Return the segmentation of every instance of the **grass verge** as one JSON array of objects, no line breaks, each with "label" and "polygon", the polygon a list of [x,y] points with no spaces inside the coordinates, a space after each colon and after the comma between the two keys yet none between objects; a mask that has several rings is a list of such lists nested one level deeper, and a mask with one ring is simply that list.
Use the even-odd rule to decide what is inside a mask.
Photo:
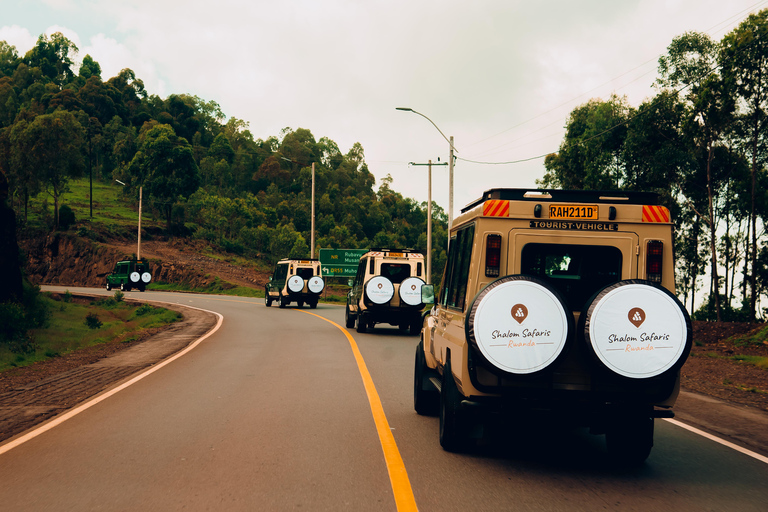
[{"label": "grass verge", "polygon": [[47,360],[98,344],[112,342],[128,342],[136,340],[142,331],[175,322],[181,319],[181,315],[177,312],[147,304],[139,305],[118,300],[118,295],[92,302],[67,300],[45,293],[43,300],[50,301],[52,313],[48,327],[30,330],[29,335],[33,338],[32,350],[26,353],[14,353],[4,346],[0,346],[0,372],[11,368],[27,366],[39,361]]}]

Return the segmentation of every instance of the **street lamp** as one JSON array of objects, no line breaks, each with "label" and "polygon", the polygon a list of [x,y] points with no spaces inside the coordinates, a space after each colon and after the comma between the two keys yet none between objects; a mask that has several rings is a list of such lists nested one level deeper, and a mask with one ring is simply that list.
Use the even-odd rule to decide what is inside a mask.
[{"label": "street lamp", "polygon": [[[138,224],[138,234],[137,255],[137,260],[140,260],[141,229],[142,205],[142,191],[143,187],[140,185],[139,194],[139,201]],[[119,180],[115,179],[116,182],[126,187],[126,184]]]},{"label": "street lamp", "polygon": [[449,162],[448,160],[449,170],[449,197],[448,214],[449,218],[448,223],[448,230],[451,227],[453,218],[454,177],[454,152],[459,152],[455,149],[453,141],[454,141],[453,136],[447,137],[431,119],[425,115],[408,107],[396,107],[397,110],[414,113],[427,119],[449,143],[450,147]]}]

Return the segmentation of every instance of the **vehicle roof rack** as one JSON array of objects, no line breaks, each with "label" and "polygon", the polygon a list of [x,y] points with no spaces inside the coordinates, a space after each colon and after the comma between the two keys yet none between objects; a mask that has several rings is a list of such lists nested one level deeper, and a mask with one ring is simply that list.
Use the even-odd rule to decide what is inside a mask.
[{"label": "vehicle roof rack", "polygon": [[585,203],[618,203],[638,205],[653,205],[659,203],[659,194],[654,192],[641,192],[617,190],[604,191],[586,190],[531,189],[494,188],[484,192],[482,197],[470,203],[463,208],[460,213],[464,213],[490,199],[525,201],[539,201]]},{"label": "vehicle roof rack", "polygon": [[412,253],[416,253],[421,254],[421,251],[416,250],[412,249],[385,248],[372,248],[368,250],[370,251],[368,252],[391,252]]}]

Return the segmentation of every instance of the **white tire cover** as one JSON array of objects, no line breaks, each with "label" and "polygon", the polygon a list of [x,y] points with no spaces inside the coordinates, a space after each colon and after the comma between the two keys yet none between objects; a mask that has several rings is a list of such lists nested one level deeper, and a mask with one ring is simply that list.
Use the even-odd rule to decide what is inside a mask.
[{"label": "white tire cover", "polygon": [[140,274],[137,272],[135,271],[131,273],[129,277],[130,277],[131,282],[137,283],[140,279]]},{"label": "white tire cover", "polygon": [[402,281],[399,287],[399,296],[401,301],[406,304],[412,306],[417,306],[422,304],[421,293],[422,286],[425,284],[423,280],[417,277],[409,277]]},{"label": "white tire cover", "polygon": [[650,378],[679,367],[685,361],[691,348],[692,336],[690,319],[685,309],[673,295],[665,289],[641,280],[629,280],[610,285],[597,294],[587,310],[583,330],[584,336],[595,355],[610,371],[622,376],[635,379]]},{"label": "white tire cover", "polygon": [[304,279],[297,275],[289,277],[287,284],[288,290],[294,293],[298,293],[302,291],[304,287]]},{"label": "white tire cover", "polygon": [[141,274],[141,279],[143,282],[148,284],[151,280],[151,275],[149,272],[145,272]]},{"label": "white tire cover", "polygon": [[314,276],[308,280],[308,287],[309,291],[313,293],[318,294],[322,292],[324,288],[324,280],[318,276]]},{"label": "white tire cover", "polygon": [[394,295],[394,285],[390,280],[382,276],[375,276],[368,281],[365,285],[365,293],[369,300],[375,304],[381,305],[390,301]]},{"label": "white tire cover", "polygon": [[567,311],[562,299],[545,282],[526,276],[513,275],[501,278],[491,283],[478,294],[470,307],[465,327],[467,338],[494,367],[513,374],[530,374],[543,370],[556,361],[563,351],[569,338],[572,316]]}]

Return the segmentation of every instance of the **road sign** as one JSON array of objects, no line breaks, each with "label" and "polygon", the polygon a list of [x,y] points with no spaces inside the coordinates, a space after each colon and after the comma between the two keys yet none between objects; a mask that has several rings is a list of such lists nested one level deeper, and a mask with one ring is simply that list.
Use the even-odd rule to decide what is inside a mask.
[{"label": "road sign", "polygon": [[360,257],[368,251],[368,249],[319,249],[319,257],[323,276],[332,277],[354,277],[356,273]]}]

